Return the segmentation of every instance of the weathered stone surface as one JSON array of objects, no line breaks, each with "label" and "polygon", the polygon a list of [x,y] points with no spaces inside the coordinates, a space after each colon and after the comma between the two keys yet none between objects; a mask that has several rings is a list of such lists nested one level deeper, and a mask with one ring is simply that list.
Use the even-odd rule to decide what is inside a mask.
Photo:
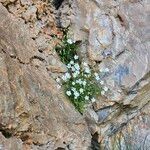
[{"label": "weathered stone surface", "polygon": [[[148,7],[147,8],[148,2],[143,0],[142,4],[134,1],[134,3],[121,1],[117,2],[111,1],[111,0],[106,2],[102,1],[86,1],[86,2],[78,0],[74,4],[74,11],[76,12],[72,20],[72,28],[74,31],[74,36],[75,40],[85,40],[85,37],[89,42],[87,49],[88,53],[91,60],[102,61],[102,63],[100,67],[103,66],[110,68],[111,75],[107,79],[113,80],[116,86],[118,85],[128,90],[131,88],[150,71],[150,52],[148,48],[149,46],[149,34],[147,31],[149,30],[148,13],[150,11]],[[108,62],[103,60],[109,57],[113,58]]]},{"label": "weathered stone surface", "polygon": [[26,12],[22,14],[24,15],[22,15],[26,22],[27,21],[31,21],[36,19],[36,15],[37,9],[35,6],[30,6],[26,11]]},{"label": "weathered stone surface", "polygon": [[11,150],[16,149],[14,150],[19,150],[23,149],[22,141],[16,138],[6,139],[0,132],[0,149],[3,150]]},{"label": "weathered stone surface", "polygon": [[[150,28],[149,20],[150,4],[148,0],[139,1],[137,0],[120,0],[116,1],[112,0],[75,0],[63,1],[57,11],[50,6],[50,1],[33,0],[0,0],[7,10],[0,4],[0,98],[0,133],[0,149],[13,149],[53,150],[57,148],[69,150],[80,150],[88,149],[91,138],[84,120],[74,109],[64,96],[62,91],[50,76],[57,78],[61,73],[66,71],[65,65],[61,63],[59,58],[52,50],[62,37],[62,33],[56,26],[53,12],[55,12],[58,25],[63,28],[71,26],[70,34],[75,41],[83,41],[79,54],[83,61],[87,62],[97,70],[100,70],[101,81],[105,81],[102,86],[108,87],[108,91],[93,104],[93,109],[88,109],[85,115],[89,130],[93,136],[96,144],[95,149],[138,149],[142,147],[144,149],[149,149],[150,137],[150,120],[149,116],[150,86],[150,57],[149,42],[150,36],[149,32]],[[107,68],[107,72],[103,71]]]},{"label": "weathered stone surface", "polygon": [[[107,138],[106,138],[102,140],[100,136],[99,139],[101,142],[101,149],[121,149],[125,150],[130,149],[149,149],[150,143],[150,117],[149,119],[150,113],[149,108],[149,104],[139,113],[141,114],[135,117],[126,124],[126,123],[119,127],[118,125],[118,129],[117,131],[118,119],[116,124],[112,124],[110,128],[109,127],[109,131],[105,132]],[[109,135],[111,132],[111,136]]]},{"label": "weathered stone surface", "polygon": [[[26,35],[27,29],[26,31],[23,29],[26,29],[22,23],[15,19],[8,13],[5,7],[2,7],[2,4],[0,4],[0,24],[0,28],[1,32],[0,37],[1,44],[0,46],[2,50],[3,48],[5,52],[10,55],[10,56],[19,58],[22,63],[29,63],[31,57],[35,55],[36,48],[35,44],[32,39],[31,39],[27,36]],[[14,32],[14,29],[19,29],[16,31],[20,32],[20,34],[16,34],[18,33]],[[22,39],[25,38],[25,40]],[[32,51],[30,50],[31,48],[32,50]],[[15,34],[12,34],[13,33]]]},{"label": "weathered stone surface", "polygon": [[[101,143],[103,149],[130,149],[122,139],[121,142],[122,148],[118,147],[117,143],[113,144],[117,137],[127,137],[128,133],[127,130],[133,129],[134,135],[131,139],[136,143],[138,147],[132,147],[133,149],[137,149],[145,143],[141,139],[147,138],[144,149],[145,148],[149,147],[149,116],[149,109],[143,106],[149,106],[150,97],[149,93],[150,89],[150,52],[149,48],[150,44],[149,42],[150,36],[149,32],[150,28],[149,14],[150,10],[150,2],[146,0],[140,1],[127,1],[121,0],[117,1],[109,0],[89,0],[85,1],[77,0],[73,4],[73,8],[74,12],[71,19],[71,29],[73,33],[72,37],[76,41],[83,41],[84,43],[81,47],[81,53],[84,61],[88,61],[95,69],[100,70],[99,74],[101,79],[105,84],[101,86],[106,86],[109,90],[102,98],[100,97],[98,102],[95,103],[94,108],[99,117],[99,127],[94,129],[95,133],[92,132],[93,136],[99,135],[98,141]],[[145,124],[141,127],[140,125],[142,124],[137,116],[141,116],[147,119],[147,129],[144,129]],[[147,114],[143,114],[141,111],[147,111]],[[107,67],[108,73],[103,72]],[[92,125],[93,127],[98,123]],[[137,123],[137,126],[133,125]],[[134,141],[135,137],[137,141]]]},{"label": "weathered stone surface", "polygon": [[[30,145],[28,149],[32,149],[32,144],[34,149],[44,149],[53,150],[58,148],[58,147],[62,148],[73,147],[72,149],[86,149],[90,146],[90,142],[91,138],[85,122],[81,116],[73,107],[70,103],[65,97],[60,90],[57,89],[57,85],[55,81],[49,76],[49,73],[46,69],[46,64],[38,68],[30,63],[35,59],[37,59],[43,63],[48,61],[37,56],[37,49],[34,42],[30,37],[27,29],[23,25],[18,23],[8,12],[0,3],[0,90],[0,130],[5,137],[5,138],[0,134],[0,145],[6,146],[6,149],[14,149],[18,150],[23,149],[23,144],[27,143]],[[8,133],[10,135],[9,140],[5,139]],[[14,138],[17,137],[18,139]]]}]

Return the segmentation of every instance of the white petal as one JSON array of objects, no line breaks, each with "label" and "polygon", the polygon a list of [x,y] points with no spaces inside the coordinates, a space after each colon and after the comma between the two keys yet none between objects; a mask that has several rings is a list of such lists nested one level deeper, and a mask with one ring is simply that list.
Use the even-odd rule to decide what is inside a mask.
[{"label": "white petal", "polygon": [[86,81],[84,81],[81,83],[85,86],[86,85]]},{"label": "white petal", "polygon": [[73,66],[74,62],[75,61],[70,61],[70,65],[71,63]]},{"label": "white petal", "polygon": [[98,76],[98,73],[94,73],[95,76]]},{"label": "white petal", "polygon": [[100,81],[100,84],[103,85],[104,83],[104,81]]},{"label": "white petal", "polygon": [[85,62],[82,64],[87,67],[89,65]]},{"label": "white petal", "polygon": [[80,67],[78,63],[77,62],[74,66],[76,70],[80,70]]},{"label": "white petal", "polygon": [[102,90],[101,93],[101,95],[105,95],[105,91]]},{"label": "white petal", "polygon": [[75,61],[76,60],[79,58],[76,54],[74,57]]},{"label": "white petal", "polygon": [[79,93],[83,93],[83,91],[84,91],[81,87],[79,91],[81,92]]},{"label": "white petal", "polygon": [[71,69],[74,73],[75,69],[72,65]]},{"label": "white petal", "polygon": [[79,75],[77,73],[73,73],[73,77],[75,78]]},{"label": "white petal", "polygon": [[68,64],[67,67],[68,68],[70,69],[71,68],[71,64]]},{"label": "white petal", "polygon": [[65,75],[63,75],[62,78],[63,81],[67,81],[67,79]]},{"label": "white petal", "polygon": [[67,43],[72,44],[73,42],[70,38],[69,40],[68,38]]},{"label": "white petal", "polygon": [[66,73],[65,74],[66,78],[69,79],[71,78],[71,76],[68,72]]},{"label": "white petal", "polygon": [[90,70],[87,66],[85,69],[85,73],[89,73],[88,74],[90,73]]},{"label": "white petal", "polygon": [[95,78],[97,81],[101,79],[99,78],[101,77],[97,76]]},{"label": "white petal", "polygon": [[108,91],[108,87],[105,86],[103,89],[106,93]]},{"label": "white petal", "polygon": [[69,97],[71,95],[71,91],[67,91],[66,93]]},{"label": "white petal", "polygon": [[93,103],[97,100],[94,98],[91,99],[92,103]]},{"label": "white petal", "polygon": [[85,96],[85,100],[89,100],[89,96]]},{"label": "white petal", "polygon": [[60,82],[60,78],[56,78],[56,82],[60,83],[58,82]]},{"label": "white petal", "polygon": [[72,82],[72,85],[75,85],[75,82]]}]

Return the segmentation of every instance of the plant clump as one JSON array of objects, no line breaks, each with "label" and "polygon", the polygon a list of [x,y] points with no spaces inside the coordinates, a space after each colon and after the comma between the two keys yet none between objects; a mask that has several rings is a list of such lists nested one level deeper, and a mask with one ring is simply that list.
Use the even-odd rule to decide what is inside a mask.
[{"label": "plant clump", "polygon": [[61,43],[62,44],[57,45],[55,49],[58,54],[59,55],[62,62],[66,64],[67,64],[74,58],[75,57],[73,56],[77,54],[77,50],[78,48],[77,44],[70,39],[68,39],[66,34],[64,33],[65,34],[63,39]]},{"label": "plant clump", "polygon": [[107,86],[106,88],[105,86],[103,90],[99,85],[102,84],[104,84],[103,81],[100,81],[100,77],[98,73],[91,69],[89,65],[85,62],[81,62],[78,55],[77,54],[78,47],[77,44],[70,39],[67,38],[67,36],[65,36],[62,42],[62,44],[56,47],[56,50],[61,59],[63,63],[65,63],[68,69],[68,71],[60,78],[62,79],[58,78],[56,80],[59,84],[60,80],[62,80],[62,84],[64,88],[66,96],[67,96],[74,105],[77,110],[81,113],[83,113],[85,106],[91,102],[95,102],[97,97],[101,94],[104,95],[108,90]]},{"label": "plant clump", "polygon": [[62,76],[63,84],[65,88],[66,94],[69,98],[71,101],[79,111],[80,112],[82,113],[84,110],[84,106],[90,102],[95,102],[96,100],[96,96],[98,96],[100,92],[100,88],[97,83],[96,80],[97,77],[90,68],[87,63],[82,63],[82,65],[78,63],[78,57],[79,56],[75,55],[73,60],[70,61],[67,66],[68,70],[69,71]]}]

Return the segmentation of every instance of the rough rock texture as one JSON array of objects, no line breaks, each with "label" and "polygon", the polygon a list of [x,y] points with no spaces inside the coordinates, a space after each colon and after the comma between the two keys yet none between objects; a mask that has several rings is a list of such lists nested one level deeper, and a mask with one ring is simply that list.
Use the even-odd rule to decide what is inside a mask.
[{"label": "rough rock texture", "polygon": [[[72,0],[51,0],[47,1],[35,0],[0,0],[0,99],[0,149],[17,150],[27,149],[40,150],[53,150],[57,149],[74,150],[88,150],[92,140],[92,147],[96,150],[102,149],[107,150],[115,149],[116,150],[125,150],[150,149],[150,143],[150,49],[150,22],[149,18],[150,8],[150,4],[149,0]],[[66,99],[54,80],[64,72],[66,72],[66,66],[62,63],[53,49],[55,45],[59,43],[63,33],[56,27],[56,20],[58,26],[63,28],[70,27],[70,35],[73,40],[78,41],[82,41],[80,55],[81,60],[88,62],[95,70],[100,70],[99,74],[105,86],[109,88],[105,95],[100,97],[84,114],[85,121],[81,116]],[[57,11],[52,7],[51,2],[54,2]],[[109,71],[103,72],[107,67]]]},{"label": "rough rock texture", "polygon": [[[140,1],[132,0],[121,0],[117,1],[111,0],[89,0],[85,1],[81,0],[75,0],[72,5],[73,12],[70,16],[72,37],[75,41],[82,41],[80,56],[83,61],[88,61],[95,69],[100,70],[99,74],[104,82],[104,86],[109,88],[104,97],[100,97],[98,101],[94,105],[94,109],[97,113],[97,117],[93,114],[89,120],[89,114],[91,110],[88,112],[86,118],[93,136],[97,135],[98,141],[104,149],[110,149],[114,148],[119,149],[116,143],[112,143],[109,141],[115,141],[115,137],[122,137],[122,140],[120,139],[121,146],[124,146],[120,149],[128,149],[123,141],[123,137],[127,138],[127,134],[126,130],[132,130],[132,136],[135,136],[136,140],[135,142],[131,137],[131,146],[132,146],[136,143],[138,147],[132,147],[134,149],[138,149],[141,142],[141,147],[149,149],[150,144],[149,140],[150,122],[149,114],[150,88],[150,46],[150,22],[149,18],[150,8],[150,2],[147,0]],[[93,122],[93,117],[99,118],[99,122],[95,121],[95,125]],[[101,72],[106,68],[110,69],[106,74]],[[147,141],[141,141],[141,137]],[[144,120],[139,120],[140,116]],[[135,127],[134,124],[138,124]]]},{"label": "rough rock texture", "polygon": [[[76,112],[72,105],[67,100],[60,89],[57,89],[57,84],[50,75],[52,67],[56,70],[57,61],[61,63],[56,55],[39,53],[35,38],[33,41],[28,31],[29,30],[22,20],[18,20],[16,16],[10,14],[4,6],[0,2],[0,90],[0,149],[5,150],[39,149],[44,150],[53,150],[58,148],[71,149],[86,149],[90,146],[91,138],[86,124],[84,120],[78,112]],[[20,1],[25,5],[31,2],[29,1]],[[34,11],[36,9],[30,8]]]}]

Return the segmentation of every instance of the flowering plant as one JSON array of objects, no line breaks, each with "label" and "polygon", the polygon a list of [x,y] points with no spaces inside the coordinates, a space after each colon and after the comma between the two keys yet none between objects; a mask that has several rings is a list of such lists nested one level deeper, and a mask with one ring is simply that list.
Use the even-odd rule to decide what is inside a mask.
[{"label": "flowering plant", "polygon": [[62,62],[66,64],[68,64],[73,58],[75,54],[76,56],[76,52],[78,48],[77,44],[70,39],[67,38],[67,34],[66,36],[65,34],[61,44],[57,45],[55,49],[58,54],[60,57]]},{"label": "flowering plant", "polygon": [[67,39],[67,37],[65,37],[65,39],[63,41],[63,46],[56,50],[58,53],[62,61],[67,65],[68,71],[61,77],[62,81],[62,85],[64,86],[65,92],[65,93],[74,105],[77,110],[82,114],[87,103],[93,102],[92,103],[96,101],[96,97],[101,94],[104,95],[106,90],[109,90],[105,88],[102,90],[101,86],[98,86],[103,84],[103,81],[100,81],[100,77],[98,73],[94,72],[87,63],[83,62],[81,62],[78,55],[77,54],[77,46],[71,39]]},{"label": "flowering plant", "polygon": [[65,86],[66,95],[68,96],[71,101],[79,111],[80,112],[82,113],[84,109],[84,106],[90,102],[95,102],[96,100],[96,96],[99,95],[100,91],[100,87],[98,85],[96,81],[96,77],[93,73],[93,72],[90,68],[86,63],[79,63],[78,57],[77,55],[74,56],[74,60],[71,60],[67,66],[69,71],[62,76],[63,81],[63,85]]}]

